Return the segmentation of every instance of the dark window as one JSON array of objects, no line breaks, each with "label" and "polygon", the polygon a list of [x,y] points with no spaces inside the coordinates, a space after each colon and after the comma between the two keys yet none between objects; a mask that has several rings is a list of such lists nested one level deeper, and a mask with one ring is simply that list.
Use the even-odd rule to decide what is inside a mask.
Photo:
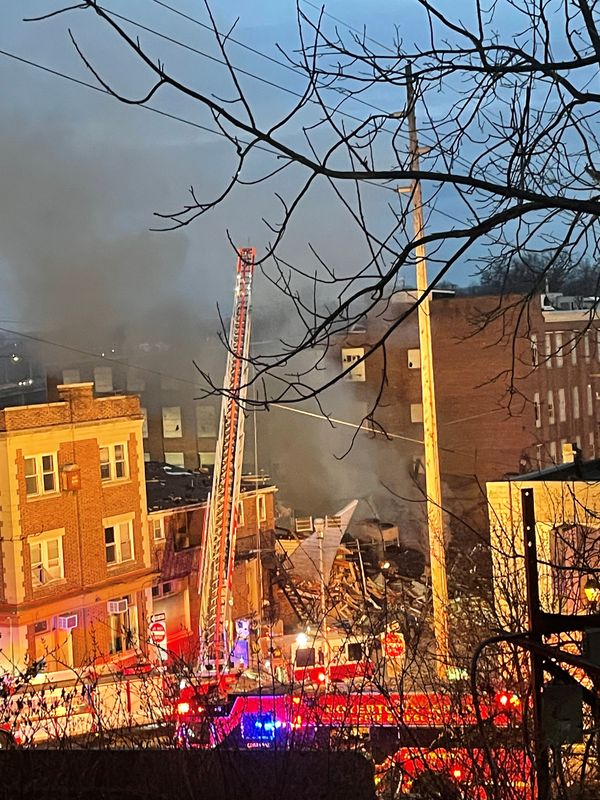
[{"label": "dark window", "polygon": [[361,643],[350,643],[347,647],[349,661],[358,661],[362,660],[363,656],[363,649]]},{"label": "dark window", "polygon": [[295,661],[297,667],[309,667],[315,665],[315,648],[303,648],[296,651],[296,657]]}]

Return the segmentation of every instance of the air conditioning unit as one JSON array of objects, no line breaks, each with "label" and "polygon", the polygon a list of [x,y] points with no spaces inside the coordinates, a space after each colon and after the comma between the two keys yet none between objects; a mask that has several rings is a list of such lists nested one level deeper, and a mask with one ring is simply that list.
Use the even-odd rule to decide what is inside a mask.
[{"label": "air conditioning unit", "polygon": [[78,614],[61,614],[58,618],[58,629],[69,631],[77,627],[78,623]]},{"label": "air conditioning unit", "polygon": [[118,600],[112,600],[107,602],[108,613],[112,615],[116,615],[125,613],[128,609],[128,602],[126,598]]}]

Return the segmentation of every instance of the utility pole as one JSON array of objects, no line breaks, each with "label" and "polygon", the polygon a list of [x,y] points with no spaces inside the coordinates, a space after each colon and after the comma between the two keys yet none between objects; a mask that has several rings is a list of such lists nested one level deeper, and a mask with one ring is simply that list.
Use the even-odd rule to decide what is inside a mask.
[{"label": "utility pole", "polygon": [[[449,665],[448,638],[448,595],[439,456],[430,312],[430,296],[428,288],[426,253],[424,244],[420,243],[415,247],[418,314],[425,460],[425,485],[433,602],[433,619],[438,671],[440,677],[446,677]],[[419,171],[420,151],[417,134],[414,90],[410,64],[406,69],[407,91],[407,107],[405,113],[408,123],[409,143],[412,171]],[[424,235],[424,224],[420,180],[414,180],[410,189],[412,201],[415,242],[420,242]]]}]

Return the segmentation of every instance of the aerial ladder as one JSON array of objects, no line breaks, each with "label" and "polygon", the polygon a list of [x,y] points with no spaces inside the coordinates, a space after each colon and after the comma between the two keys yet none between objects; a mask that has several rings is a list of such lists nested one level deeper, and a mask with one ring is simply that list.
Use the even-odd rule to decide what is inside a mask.
[{"label": "aerial ladder", "polygon": [[228,354],[223,389],[219,431],[211,491],[200,559],[199,573],[200,614],[199,619],[200,632],[201,664],[210,670],[217,684],[227,670],[232,647],[228,636],[231,621],[230,602],[236,539],[237,513],[239,498],[244,446],[244,413],[242,407],[247,394],[250,327],[251,290],[254,270],[255,248],[247,247],[238,250],[237,269],[233,313],[231,319],[228,343]]}]

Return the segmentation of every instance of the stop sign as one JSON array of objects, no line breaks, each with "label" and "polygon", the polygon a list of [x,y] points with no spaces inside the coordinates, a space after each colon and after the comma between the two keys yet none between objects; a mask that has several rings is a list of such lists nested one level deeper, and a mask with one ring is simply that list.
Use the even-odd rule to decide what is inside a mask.
[{"label": "stop sign", "polygon": [[152,621],[149,627],[150,633],[150,637],[152,641],[155,645],[160,645],[165,643],[167,634],[166,630],[166,626],[164,621]]},{"label": "stop sign", "polygon": [[405,652],[405,642],[403,634],[398,632],[388,632],[383,635],[382,640],[384,655],[389,658],[394,659],[403,659]]}]

